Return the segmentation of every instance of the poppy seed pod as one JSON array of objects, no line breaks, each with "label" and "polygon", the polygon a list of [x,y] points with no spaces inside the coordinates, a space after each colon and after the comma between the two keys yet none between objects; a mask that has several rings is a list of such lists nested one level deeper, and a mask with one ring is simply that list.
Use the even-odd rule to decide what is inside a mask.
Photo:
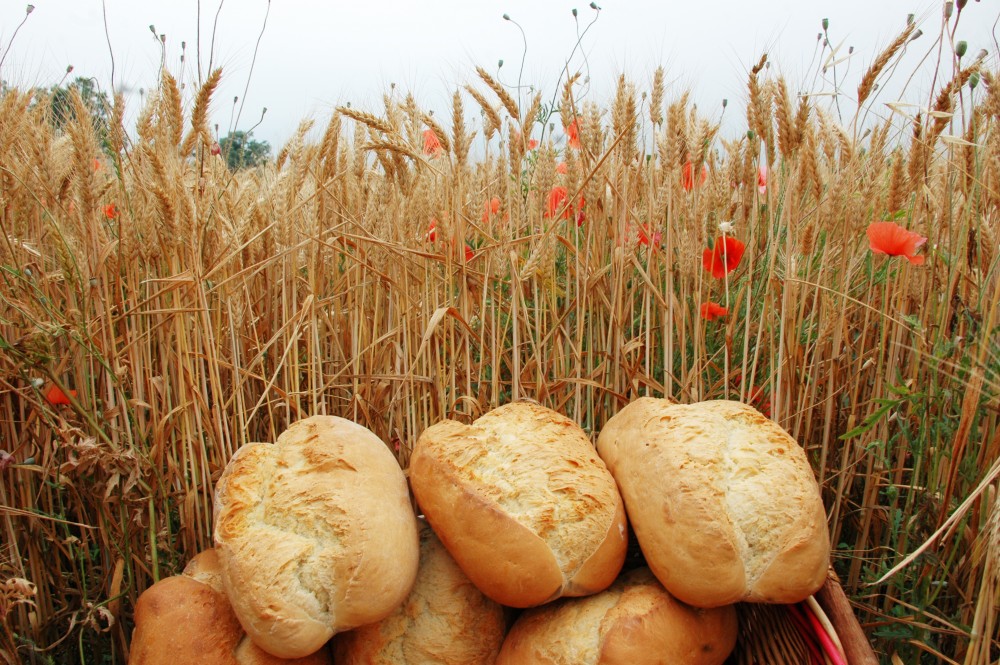
[{"label": "poppy seed pod", "polygon": [[829,24],[829,19],[827,18],[823,18],[822,21],[822,25],[824,32],[828,30]]},{"label": "poppy seed pod", "polygon": [[29,15],[33,12],[35,8],[33,4],[28,4],[26,8],[26,14]]},{"label": "poppy seed pod", "polygon": [[906,25],[911,25],[914,23],[915,19],[915,14],[911,13],[910,12],[907,16]]},{"label": "poppy seed pod", "polygon": [[953,14],[954,6],[954,2],[950,0],[944,4],[944,15],[946,19],[950,19]]},{"label": "poppy seed pod", "polygon": [[962,40],[956,43],[955,52],[959,58],[964,57],[967,51],[968,45],[966,41]]},{"label": "poppy seed pod", "polygon": [[964,9],[964,8],[967,4],[968,0],[957,0],[957,6],[959,10],[960,11]]},{"label": "poppy seed pod", "polygon": [[979,83],[980,79],[980,75],[978,72],[974,72],[970,77],[969,82],[969,86],[971,90],[975,90]]}]

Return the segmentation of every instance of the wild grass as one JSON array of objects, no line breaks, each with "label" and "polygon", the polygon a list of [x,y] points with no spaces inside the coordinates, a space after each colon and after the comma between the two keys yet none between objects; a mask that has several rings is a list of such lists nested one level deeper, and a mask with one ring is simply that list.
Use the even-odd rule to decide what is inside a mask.
[{"label": "wild grass", "polygon": [[[681,93],[670,100],[661,71],[650,82],[621,79],[607,108],[577,100],[580,78],[566,81],[557,113],[538,99],[515,100],[485,69],[454,96],[452,119],[434,119],[412,98],[390,89],[381,109],[338,109],[316,145],[306,122],[271,165],[232,173],[211,153],[206,114],[216,75],[187,104],[168,73],[131,132],[120,126],[121,98],[103,146],[78,98],[76,118],[60,133],[32,94],[8,88],[0,100],[0,437],[6,453],[0,474],[0,655],[25,662],[124,662],[136,597],[211,543],[213,485],[233,451],[249,441],[272,441],[293,420],[319,412],[353,418],[381,436],[404,464],[420,431],[444,417],[467,421],[513,398],[531,397],[574,418],[594,435],[615,411],[639,395],[668,395],[685,402],[726,398],[747,401],[770,414],[807,449],[824,492],[837,570],[867,631],[886,661],[989,663],[998,658],[997,606],[1000,578],[1000,81],[979,62],[964,62],[936,89],[933,110],[908,117],[888,110],[871,90],[899,47],[895,42],[862,78],[856,119],[845,127],[822,97],[799,96],[761,63],[748,75],[747,134],[720,139],[718,116],[705,117]],[[921,266],[870,251],[865,228],[887,218],[929,237]],[[720,225],[748,248],[740,266],[720,281],[702,269],[702,252],[721,237]],[[698,312],[710,300],[729,309],[726,318],[706,322]],[[568,148],[561,128],[576,120],[581,148]],[[425,154],[425,128],[441,141],[442,154]],[[53,384],[70,396],[66,406],[45,399]],[[683,187],[687,162],[707,180]],[[549,212],[549,192],[565,186],[566,200]],[[761,159],[769,166],[766,191],[757,190]]]}]

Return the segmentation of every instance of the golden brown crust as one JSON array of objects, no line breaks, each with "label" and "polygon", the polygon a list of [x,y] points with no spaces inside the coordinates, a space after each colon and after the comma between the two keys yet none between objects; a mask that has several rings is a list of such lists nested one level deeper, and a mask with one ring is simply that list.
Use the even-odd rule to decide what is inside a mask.
[{"label": "golden brown crust", "polygon": [[475,489],[461,484],[449,473],[443,460],[425,453],[419,446],[411,458],[410,467],[411,484],[418,503],[440,539],[464,572],[482,592],[499,603],[513,607],[525,607],[541,604],[558,597],[562,576],[551,550],[540,537],[478,494]]},{"label": "golden brown crust", "polygon": [[598,449],[620,486],[634,531],[652,571],[674,596],[696,606],[713,607],[745,600],[788,603],[802,600],[822,586],[829,559],[829,543],[824,510],[816,480],[803,450],[785,431],[751,407],[737,402],[719,401],[681,405],[645,397],[626,407],[608,422],[598,439]]},{"label": "golden brown crust", "polygon": [[408,598],[398,610],[380,622],[337,635],[334,639],[335,662],[340,665],[493,665],[504,638],[506,625],[503,607],[480,592],[464,574],[428,527],[421,532],[421,561],[416,582]]},{"label": "golden brown crust", "polygon": [[737,619],[734,607],[730,606],[704,610],[687,606],[670,596],[647,569],[639,569],[625,575],[607,590],[585,598],[564,599],[548,605],[526,611],[516,622],[505,641],[495,665],[659,665],[665,663],[691,665],[721,665],[735,646],[737,630]]},{"label": "golden brown crust", "polygon": [[518,402],[495,409],[468,426],[447,420],[422,432],[411,460],[410,479],[417,501],[444,544],[466,574],[488,597],[515,608],[534,606],[562,596],[592,593],[610,585],[625,559],[626,535],[624,508],[612,477],[578,424],[535,403]]},{"label": "golden brown crust", "polygon": [[158,582],[141,594],[135,606],[135,623],[128,663],[132,665],[176,665],[180,663],[202,663],[206,665],[234,665],[233,651],[243,635],[242,629],[225,595],[198,581],[184,576],[172,576]]},{"label": "golden brown crust", "polygon": [[235,660],[235,665],[333,665],[334,661],[327,646],[312,654],[301,658],[289,659],[280,658],[272,655],[255,645],[249,637],[245,636],[236,649],[234,654]]},{"label": "golden brown crust", "polygon": [[344,419],[330,416],[315,416],[295,423],[272,444],[249,444],[235,453],[216,488],[216,521],[215,538],[227,592],[242,626],[257,645],[276,656],[296,659],[316,652],[334,633],[378,620],[390,613],[407,596],[416,574],[418,551],[416,524],[403,473],[383,442],[367,429]]},{"label": "golden brown crust", "polygon": [[325,648],[306,658],[289,660],[276,657],[257,647],[245,634],[225,594],[219,558],[214,548],[203,551],[189,561],[182,575],[165,578],[142,594],[136,607],[135,627],[129,661],[131,665],[176,665],[180,663],[204,663],[208,665],[332,665],[330,652]]}]

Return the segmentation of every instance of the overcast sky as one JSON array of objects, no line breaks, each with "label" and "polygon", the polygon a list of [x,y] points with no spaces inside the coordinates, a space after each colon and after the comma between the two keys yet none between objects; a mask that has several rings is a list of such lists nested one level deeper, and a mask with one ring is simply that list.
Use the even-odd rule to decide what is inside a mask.
[{"label": "overcast sky", "polygon": [[[325,124],[334,106],[350,101],[354,106],[379,111],[383,91],[393,82],[401,91],[412,91],[421,105],[446,111],[455,87],[476,80],[474,68],[480,64],[496,74],[498,59],[505,60],[499,78],[512,86],[518,80],[524,46],[519,28],[501,17],[506,13],[521,25],[528,41],[522,80],[550,93],[578,37],[596,15],[586,2],[561,0],[369,0],[365,1],[289,0],[231,0],[190,0],[34,0],[35,9],[11,43],[27,6],[15,0],[0,1],[0,55],[9,48],[0,76],[13,86],[52,85],[62,78],[68,65],[74,65],[73,75],[94,76],[103,89],[110,89],[114,53],[114,87],[127,93],[132,111],[140,105],[139,89],[155,86],[162,50],[149,25],[165,36],[166,64],[180,74],[181,41],[187,43],[184,80],[197,82],[199,42],[202,72],[207,71],[215,16],[219,11],[212,66],[223,66],[224,80],[213,105],[213,118],[226,134],[236,94],[245,103],[239,128],[256,124],[265,105],[269,110],[254,134],[279,147],[306,116]],[[671,96],[690,88],[702,110],[717,108],[724,97],[738,105],[745,96],[746,72],[764,50],[774,64],[770,73],[784,74],[798,91],[813,88],[812,62],[823,17],[829,19],[829,39],[843,57],[852,45],[855,54],[836,68],[849,96],[865,68],[905,25],[907,13],[914,13],[925,35],[911,45],[894,81],[901,85],[926,54],[940,28],[943,2],[930,0],[721,0],[700,2],[605,0],[598,19],[585,36],[571,69],[588,69],[593,85],[590,98],[606,102],[621,71],[645,88],[657,64],[667,67]],[[989,49],[991,66],[997,67],[995,39],[1000,0],[968,2],[955,38],[968,40],[970,56],[982,48]],[[929,76],[916,76],[910,90],[929,87]],[[571,9],[578,8],[579,24],[573,20]],[[251,75],[257,37],[261,39]]]}]

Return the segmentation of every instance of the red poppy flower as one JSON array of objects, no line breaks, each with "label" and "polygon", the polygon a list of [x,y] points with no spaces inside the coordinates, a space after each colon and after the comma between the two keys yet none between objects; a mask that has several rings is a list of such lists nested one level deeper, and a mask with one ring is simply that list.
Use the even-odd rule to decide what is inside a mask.
[{"label": "red poppy flower", "polygon": [[483,223],[488,222],[491,216],[498,214],[500,207],[500,201],[498,197],[494,197],[484,203],[484,211],[481,220]]},{"label": "red poppy flower", "polygon": [[767,183],[767,166],[762,162],[759,167],[758,172],[758,191],[760,195],[764,195],[766,193]]},{"label": "red poppy flower", "polygon": [[106,218],[110,220],[118,217],[118,210],[116,204],[112,203],[103,206],[103,213]]},{"label": "red poppy flower", "polygon": [[465,259],[466,263],[470,262],[474,257],[474,250],[469,244],[465,244]]},{"label": "red poppy flower", "polygon": [[547,208],[544,216],[550,218],[561,212],[561,219],[568,219],[570,215],[570,207],[568,204],[568,193],[566,187],[556,185],[552,188],[548,195]]},{"label": "red poppy flower", "polygon": [[431,218],[426,235],[426,240],[432,243],[436,241],[437,237],[437,222],[436,218]]},{"label": "red poppy flower", "polygon": [[211,155],[216,156],[221,155],[221,145],[217,142],[213,142],[212,147],[211,145],[210,151]]},{"label": "red poppy flower", "polygon": [[921,255],[915,255],[916,250],[927,241],[927,238],[916,233],[908,230],[893,222],[875,222],[869,225],[867,232],[871,250],[876,253],[885,254],[889,256],[903,256],[914,265],[920,265],[924,263],[925,257]]},{"label": "red poppy flower", "polygon": [[662,232],[658,231],[655,231],[650,234],[650,224],[643,224],[638,227],[637,235],[639,244],[642,245],[648,246],[652,243],[653,247],[659,247],[662,240]]},{"label": "red poppy flower", "polygon": [[424,153],[433,157],[440,155],[443,151],[443,148],[439,139],[435,132],[431,129],[427,129],[423,131],[424,143]]},{"label": "red poppy flower", "polygon": [[723,278],[739,265],[745,250],[744,244],[737,239],[723,235],[717,239],[714,245],[714,249],[704,249],[703,254],[703,265],[705,270],[711,272],[714,278]]},{"label": "red poppy flower", "polygon": [[566,162],[559,162],[556,166],[556,172],[559,174],[564,174],[564,175],[568,173],[568,168]]},{"label": "red poppy flower", "polygon": [[[68,405],[71,403],[69,397],[60,388],[53,384],[49,388],[45,393],[44,397],[49,404],[54,405]],[[77,391],[71,390],[68,392],[75,398],[77,395]]]},{"label": "red poppy flower", "polygon": [[539,145],[539,141],[536,139],[530,139],[528,143],[528,148],[529,150],[533,150],[537,149]]},{"label": "red poppy flower", "polygon": [[[689,192],[695,188],[694,175],[694,167],[690,159],[684,163],[684,170],[681,176],[681,183],[684,187],[684,191]],[[706,180],[708,180],[708,164],[701,164],[701,177],[698,182],[698,185],[704,185]]]},{"label": "red poppy flower", "polygon": [[93,170],[94,172],[98,172],[102,167],[102,164],[99,158],[95,157],[92,164]]},{"label": "red poppy flower", "polygon": [[[682,184],[685,191],[691,191],[696,185],[694,177],[694,168],[692,163],[689,159],[683,166],[682,177]],[[708,168],[706,164],[703,164],[700,179],[699,186],[704,184],[706,182],[708,174]]]},{"label": "red poppy flower", "polygon": [[709,301],[701,305],[700,312],[701,317],[707,321],[712,321],[727,316],[728,312],[727,308],[723,307],[716,303]]},{"label": "red poppy flower", "polygon": [[748,398],[750,405],[754,407],[764,415],[770,419],[772,411],[771,399],[760,386],[753,386],[750,391]]},{"label": "red poppy flower", "polygon": [[568,147],[578,149],[582,146],[581,145],[579,134],[579,130],[578,121],[575,119],[564,129],[568,137]]}]

